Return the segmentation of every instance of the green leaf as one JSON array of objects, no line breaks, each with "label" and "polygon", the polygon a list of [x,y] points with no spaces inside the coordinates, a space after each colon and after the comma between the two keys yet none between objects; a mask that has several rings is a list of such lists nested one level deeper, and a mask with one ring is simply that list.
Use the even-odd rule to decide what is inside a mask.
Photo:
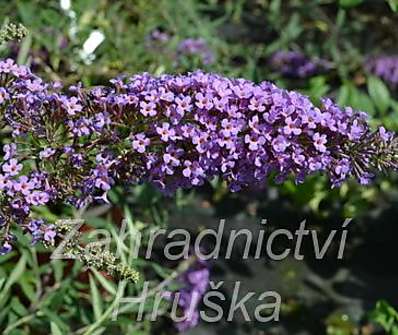
[{"label": "green leaf", "polygon": [[352,107],[358,110],[366,112],[371,115],[375,115],[375,109],[373,101],[370,99],[368,95],[363,93],[356,89],[355,88],[352,103]]},{"label": "green leaf", "polygon": [[23,292],[30,301],[31,302],[35,301],[37,298],[33,283],[34,283],[31,276],[29,276],[30,274],[28,271],[28,275],[25,275],[21,277],[18,283],[20,286]]},{"label": "green leaf", "polygon": [[106,330],[105,326],[104,328],[103,326],[102,328],[100,328],[93,332],[92,335],[99,335],[103,334]]},{"label": "green leaf", "polygon": [[397,12],[398,10],[398,0],[386,0],[386,3],[387,1],[392,11]]},{"label": "green leaf", "polygon": [[4,283],[6,280],[5,278],[0,278],[0,290],[2,288]]},{"label": "green leaf", "polygon": [[28,314],[28,310],[26,308],[20,301],[17,297],[13,297],[10,304],[12,310],[20,317],[22,317]]},{"label": "green leaf", "polygon": [[54,335],[63,335],[60,329],[55,322],[51,322],[51,334]]},{"label": "green leaf", "polygon": [[54,271],[54,275],[56,282],[60,282],[63,278],[64,271],[63,269],[65,265],[65,263],[60,260],[52,260],[51,264],[52,264]]},{"label": "green leaf", "polygon": [[31,34],[28,34],[23,40],[21,44],[19,52],[18,51],[17,62],[19,64],[26,64],[28,59],[30,50],[31,50],[32,38]]},{"label": "green leaf", "polygon": [[356,109],[367,112],[371,115],[375,113],[375,107],[373,102],[368,95],[363,93],[353,85],[349,81],[341,87],[339,92],[337,101],[339,105],[344,106],[350,106]]},{"label": "green leaf", "polygon": [[89,278],[91,295],[92,299],[92,303],[95,320],[98,321],[100,318],[103,312],[103,308],[102,299],[99,291],[94,279],[92,275],[90,274]]},{"label": "green leaf", "polygon": [[377,323],[383,327],[385,331],[393,335],[395,335],[398,330],[398,313],[387,301],[382,300],[377,302],[376,308],[372,311],[370,316],[373,321]]},{"label": "green leaf", "polygon": [[6,300],[10,289],[15,282],[22,276],[25,270],[26,266],[26,256],[27,255],[23,254],[15,267],[8,277],[8,279],[0,293],[0,306],[2,306]]},{"label": "green leaf", "polygon": [[[47,318],[51,323],[55,323],[58,327],[58,330],[63,329],[65,334],[70,334],[69,327],[62,319],[59,313],[55,310],[47,308],[43,308],[38,312]],[[62,333],[63,332],[59,333],[62,334]]]},{"label": "green leaf", "polygon": [[323,96],[325,96],[330,88],[331,87],[327,84],[326,77],[322,76],[316,76],[318,77],[311,78],[309,82],[309,88],[306,93],[313,99],[317,100],[321,98]]},{"label": "green leaf", "polygon": [[337,104],[341,106],[345,106],[348,105],[350,97],[350,86],[352,85],[345,84],[340,87],[340,88],[337,99]]},{"label": "green leaf", "polygon": [[345,8],[353,7],[357,6],[363,2],[363,0],[339,0],[339,5],[342,7],[347,7]]},{"label": "green leaf", "polygon": [[0,257],[0,265],[5,263],[12,258],[15,257],[15,251],[14,251],[12,252],[11,252],[7,254]]},{"label": "green leaf", "polygon": [[374,76],[370,76],[367,81],[368,87],[368,92],[380,113],[385,114],[386,110],[387,111],[391,104],[391,98],[390,93],[387,87],[383,82],[383,81],[378,78]]},{"label": "green leaf", "polygon": [[108,280],[100,273],[95,269],[93,267],[91,270],[94,275],[104,289],[114,296],[115,294],[116,296],[116,287],[113,282],[112,282]]}]

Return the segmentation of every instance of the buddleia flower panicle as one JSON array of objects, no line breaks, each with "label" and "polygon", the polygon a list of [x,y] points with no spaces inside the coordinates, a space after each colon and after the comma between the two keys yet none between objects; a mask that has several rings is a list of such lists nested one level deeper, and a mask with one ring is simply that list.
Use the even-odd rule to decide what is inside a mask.
[{"label": "buddleia flower panicle", "polygon": [[322,59],[311,59],[302,53],[297,51],[278,51],[273,54],[270,58],[269,62],[270,66],[274,71],[279,73],[286,77],[299,78],[307,78],[319,74],[326,72],[332,68],[331,63],[326,60]]},{"label": "buddleia flower panicle", "polygon": [[394,89],[398,87],[398,55],[384,55],[382,56],[377,56],[370,58],[366,60],[365,67],[369,72],[383,80],[387,84]]},{"label": "buddleia flower panicle", "polygon": [[176,292],[171,292],[167,291],[163,293],[164,297],[170,300],[176,301],[181,313],[185,317],[174,324],[176,328],[179,332],[184,332],[197,326],[200,319],[199,307],[202,300],[209,287],[210,275],[210,267],[208,262],[196,256],[191,256],[191,259],[187,260],[191,263],[188,268],[179,275],[176,282],[181,286]]},{"label": "buddleia flower panicle", "polygon": [[305,96],[297,92],[282,89],[269,82],[254,83],[240,78],[228,78],[220,75],[198,71],[182,75],[169,75],[153,76],[147,73],[111,79],[109,87],[84,88],[79,84],[64,89],[60,83],[47,83],[23,66],[18,66],[10,59],[0,62],[0,124],[11,133],[3,147],[0,168],[0,224],[3,228],[3,253],[11,251],[12,240],[10,225],[17,225],[32,235],[34,241],[44,240],[51,243],[56,236],[56,229],[45,222],[33,222],[32,210],[38,206],[67,203],[80,208],[95,202],[108,202],[107,193],[116,184],[128,186],[144,182],[152,183],[165,193],[172,193],[178,188],[198,187],[216,176],[226,182],[232,192],[260,184],[266,184],[270,177],[281,183],[291,176],[298,184],[311,174],[320,173],[328,176],[332,186],[337,186],[352,176],[363,184],[368,184],[377,170],[397,169],[397,144],[396,135],[382,128],[372,131],[367,121],[367,114],[348,107],[341,108],[326,97],[318,108]]},{"label": "buddleia flower panicle", "polygon": [[215,63],[215,57],[214,53],[209,46],[205,39],[201,38],[188,38],[183,40],[178,44],[177,48],[177,52],[180,57],[183,55],[193,55],[199,56],[204,65],[209,65]]}]

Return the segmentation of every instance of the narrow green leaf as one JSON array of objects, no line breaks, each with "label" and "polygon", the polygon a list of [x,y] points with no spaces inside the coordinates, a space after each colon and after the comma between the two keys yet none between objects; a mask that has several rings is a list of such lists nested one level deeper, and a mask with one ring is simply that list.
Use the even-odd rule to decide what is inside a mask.
[{"label": "narrow green leaf", "polygon": [[95,320],[98,321],[100,318],[103,312],[103,308],[102,299],[99,291],[94,279],[92,275],[90,274],[89,278],[91,295],[92,299],[92,303]]},{"label": "narrow green leaf", "polygon": [[32,35],[30,34],[28,34],[23,40],[21,43],[20,49],[17,58],[17,63],[20,64],[26,64],[29,56],[29,53],[32,42]]},{"label": "narrow green leaf", "polygon": [[31,271],[28,271],[24,273],[24,275],[18,280],[18,284],[21,288],[23,292],[30,301],[31,302],[32,302],[36,301],[37,297],[37,295],[34,286],[35,281]]},{"label": "narrow green leaf", "polygon": [[52,260],[51,264],[52,264],[54,271],[54,275],[56,282],[60,282],[63,278],[63,274],[64,274],[63,270],[65,263],[60,260]]},{"label": "narrow green leaf", "polygon": [[0,291],[1,289],[2,288],[4,283],[6,280],[5,278],[0,278]]},{"label": "narrow green leaf", "polygon": [[26,308],[20,301],[17,297],[13,297],[10,304],[12,310],[20,317],[22,317],[28,314],[28,310]]},{"label": "narrow green leaf", "polygon": [[2,255],[0,258],[0,265],[5,263],[12,258],[15,257],[15,251],[13,252],[11,252],[5,255]]},{"label": "narrow green leaf", "polygon": [[344,106],[348,105],[350,94],[350,85],[346,84],[345,84],[341,86],[341,87],[338,94],[337,101],[338,105],[343,106]]},{"label": "narrow green leaf", "polygon": [[376,111],[375,108],[373,101],[370,99],[368,95],[363,93],[357,89],[354,89],[354,94],[352,98],[353,98],[351,104],[352,107],[358,110],[363,111],[371,115],[374,115]]},{"label": "narrow green leaf", "polygon": [[367,81],[369,94],[371,97],[379,112],[383,114],[387,111],[391,104],[391,98],[390,93],[387,87],[383,82],[383,81],[378,78],[374,76],[370,76]]},{"label": "narrow green leaf", "polygon": [[1,307],[4,303],[6,299],[10,289],[15,282],[21,277],[25,270],[26,266],[26,256],[27,255],[23,254],[15,267],[8,277],[7,281],[4,286],[1,292],[0,293],[0,305]]},{"label": "narrow green leaf", "polygon": [[104,328],[103,326],[102,328],[100,328],[93,332],[92,335],[99,335],[103,334],[106,330],[105,326]]},{"label": "narrow green leaf", "polygon": [[397,12],[398,10],[398,0],[386,0],[388,3],[392,11]]},{"label": "narrow green leaf", "polygon": [[359,5],[364,1],[362,0],[339,0],[339,5],[342,7],[354,7]]},{"label": "narrow green leaf", "polygon": [[375,111],[375,106],[373,102],[368,95],[362,92],[357,88],[353,85],[351,83],[347,82],[340,88],[337,100],[338,105],[343,106],[350,106],[355,109],[360,110],[366,112],[371,115],[375,114],[376,110]]},{"label": "narrow green leaf", "polygon": [[58,311],[47,308],[43,308],[38,312],[41,314],[46,317],[46,319],[54,323],[58,326],[58,329],[62,329],[65,330],[65,334],[67,334],[69,335],[70,333],[69,325],[65,322],[63,320],[57,312]]},{"label": "narrow green leaf", "polygon": [[116,296],[116,287],[112,282],[108,280],[95,269],[93,267],[91,270],[95,277],[106,291],[107,291],[114,296],[115,294]]},{"label": "narrow green leaf", "polygon": [[63,335],[60,329],[55,322],[51,322],[51,334],[54,335]]}]

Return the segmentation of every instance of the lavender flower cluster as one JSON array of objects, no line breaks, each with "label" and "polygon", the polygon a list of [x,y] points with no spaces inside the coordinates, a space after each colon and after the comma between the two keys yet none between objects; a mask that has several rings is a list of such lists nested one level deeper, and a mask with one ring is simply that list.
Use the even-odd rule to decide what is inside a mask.
[{"label": "lavender flower cluster", "polygon": [[375,57],[368,60],[365,66],[368,71],[373,74],[379,77],[389,85],[394,88],[398,87],[398,56],[381,56],[379,57]]},{"label": "lavender flower cluster", "polygon": [[209,47],[206,41],[202,38],[198,38],[196,39],[192,38],[188,38],[180,42],[177,48],[177,52],[180,56],[183,55],[196,55],[200,57],[204,65],[209,65],[215,62],[215,58],[214,54]]},{"label": "lavender flower cluster", "polygon": [[281,89],[268,81],[257,84],[247,80],[230,78],[198,71],[184,75],[164,75],[156,77],[146,73],[126,78],[113,79],[110,86],[87,89],[78,84],[62,91],[60,83],[46,83],[23,66],[18,66],[11,60],[0,61],[0,123],[4,144],[0,167],[0,224],[2,228],[1,253],[10,252],[12,243],[11,225],[17,225],[33,236],[33,241],[43,240],[53,244],[57,228],[37,218],[34,208],[38,206],[67,203],[80,208],[98,200],[107,201],[107,193],[114,184],[130,185],[148,181],[166,192],[173,192],[179,187],[187,188],[197,186],[217,176],[226,182],[232,191],[265,182],[270,175],[280,182],[292,175],[297,182],[303,182],[307,175],[319,172],[329,176],[335,187],[352,175],[364,184],[368,183],[374,169],[396,169],[398,146],[396,136],[382,128],[373,132],[369,129],[365,113],[355,111],[351,108],[340,108],[326,98],[318,109],[308,98],[296,92]]},{"label": "lavender flower cluster", "polygon": [[205,261],[198,258],[183,274],[179,276],[178,281],[182,286],[178,291],[173,293],[167,292],[164,295],[171,300],[176,300],[177,303],[183,317],[177,322],[175,322],[175,326],[179,332],[184,332],[198,325],[200,318],[199,306],[208,288],[210,277],[210,272],[208,263]]},{"label": "lavender flower cluster", "polygon": [[300,52],[294,51],[279,51],[274,53],[270,59],[270,65],[273,70],[282,74],[283,76],[295,78],[307,78],[318,74],[327,71],[330,67],[330,63],[325,60],[320,59],[316,59],[312,60]]},{"label": "lavender flower cluster", "polygon": [[152,30],[148,37],[150,40],[162,43],[165,43],[169,41],[171,37],[170,36],[166,31],[163,31],[159,29]]}]

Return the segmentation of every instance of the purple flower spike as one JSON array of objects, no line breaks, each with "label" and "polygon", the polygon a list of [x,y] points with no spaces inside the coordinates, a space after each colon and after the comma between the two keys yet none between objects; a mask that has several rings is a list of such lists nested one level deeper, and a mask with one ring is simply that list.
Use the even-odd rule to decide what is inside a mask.
[{"label": "purple flower spike", "polygon": [[394,88],[398,88],[398,55],[393,55],[389,56],[381,56],[372,58],[367,60],[365,67],[369,72],[377,76]]},{"label": "purple flower spike", "polygon": [[[145,73],[126,78],[114,78],[108,87],[85,89],[79,84],[65,90],[68,94],[58,91],[62,86],[47,84],[24,67],[8,60],[0,62],[0,121],[12,131],[12,140],[2,148],[0,167],[0,205],[4,214],[0,230],[14,223],[27,228],[31,220],[32,207],[53,204],[67,203],[79,208],[87,206],[94,201],[107,201],[107,193],[115,185],[134,185],[148,181],[169,195],[179,188],[196,187],[216,177],[226,182],[232,191],[267,183],[269,176],[274,175],[278,183],[292,176],[296,182],[303,182],[309,174],[322,173],[328,176],[333,186],[337,186],[350,177],[354,177],[362,184],[368,184],[377,170],[386,171],[398,168],[398,141],[396,135],[383,128],[371,131],[365,113],[356,111],[349,107],[341,108],[328,99],[323,99],[320,107],[314,106],[308,97],[294,91],[284,90],[269,82],[254,83],[250,81],[198,71],[184,75],[167,75],[155,76]],[[49,225],[44,222],[40,227],[40,234],[32,232],[34,242],[44,238],[52,242],[51,231],[45,236],[44,229]]]},{"label": "purple flower spike", "polygon": [[209,265],[204,260],[197,259],[189,268],[189,269],[179,276],[178,281],[182,286],[177,292],[165,292],[164,296],[171,300],[175,298],[183,316],[183,320],[175,323],[175,326],[179,332],[184,332],[197,326],[199,322],[199,309],[201,301],[208,288],[210,277]]},{"label": "purple flower spike", "polygon": [[195,39],[189,38],[180,42],[177,48],[179,55],[197,55],[202,59],[203,64],[208,65],[214,63],[215,59],[214,53],[212,51],[205,40],[201,38]]},{"label": "purple flower spike", "polygon": [[330,69],[331,65],[328,61],[320,59],[312,60],[303,54],[299,52],[295,51],[279,51],[272,55],[270,61],[270,65],[273,70],[278,72],[287,77],[300,78],[307,78],[318,74],[326,71]]}]

